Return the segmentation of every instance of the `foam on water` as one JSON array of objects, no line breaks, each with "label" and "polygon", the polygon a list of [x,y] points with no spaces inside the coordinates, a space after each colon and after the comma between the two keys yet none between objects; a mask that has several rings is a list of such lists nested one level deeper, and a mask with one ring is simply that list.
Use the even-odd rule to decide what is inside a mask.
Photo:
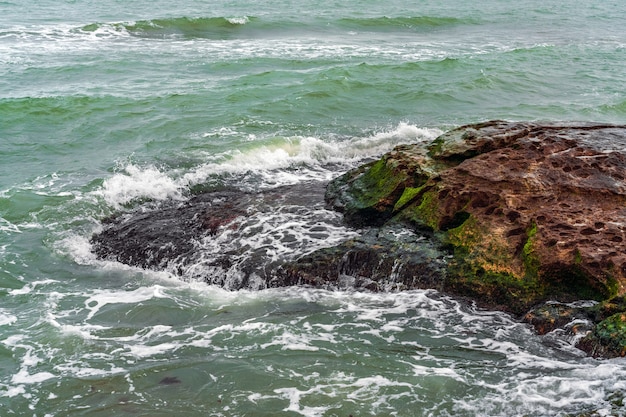
[{"label": "foam on water", "polygon": [[17,317],[3,309],[0,309],[0,326],[4,326],[13,324],[17,321]]},{"label": "foam on water", "polygon": [[[248,148],[228,151],[220,155],[214,155],[211,162],[199,165],[186,172],[173,171],[151,165],[143,167],[133,162],[124,164],[118,172],[105,180],[100,190],[95,191],[94,195],[100,196],[113,208],[118,209],[134,201],[146,199],[155,200],[182,199],[187,189],[191,186],[217,180],[227,182],[229,177],[240,188],[251,187],[255,189],[297,184],[306,181],[327,181],[337,176],[338,164],[347,169],[356,165],[365,159],[376,157],[400,144],[409,143],[426,143],[432,141],[442,132],[438,129],[422,128],[402,122],[394,129],[373,134],[369,136],[326,140],[314,137],[303,137],[258,139],[259,145]],[[226,134],[230,136],[234,135],[232,128],[227,128]],[[254,177],[242,182],[242,176]],[[273,144],[266,144],[268,140]]]},{"label": "foam on water", "polygon": [[[45,343],[28,343],[31,328],[0,341],[19,365],[15,373],[0,377],[0,396],[36,402],[51,398],[57,406],[68,400],[75,408],[87,405],[90,398],[51,381],[85,378],[100,390],[123,391],[137,407],[147,407],[157,400],[153,395],[166,395],[170,411],[184,410],[185,399],[176,399],[177,392],[153,392],[135,387],[146,385],[146,377],[178,381],[197,398],[221,396],[226,388],[231,393],[222,399],[222,406],[236,411],[254,407],[259,410],[281,410],[305,416],[322,416],[340,409],[353,414],[366,413],[404,415],[424,405],[423,416],[562,415],[585,409],[617,414],[609,398],[625,388],[626,368],[623,360],[599,361],[582,359],[546,346],[530,329],[502,313],[481,311],[431,290],[400,293],[333,292],[303,288],[292,288],[233,292],[193,282],[174,281],[151,285],[148,278],[129,288],[98,289],[52,294],[48,288],[52,283],[34,286],[29,293],[14,296],[46,297],[48,310],[45,320],[36,327],[55,335]],[[195,376],[184,368],[198,366],[217,355],[222,359],[208,361],[203,382],[193,383]],[[234,383],[232,370],[244,363],[252,364],[248,380]],[[108,389],[104,381],[115,378],[119,384]],[[15,318],[8,318],[3,326],[14,326]],[[205,400],[196,400],[197,407]]]},{"label": "foam on water", "polygon": [[129,164],[123,168],[123,172],[105,180],[102,187],[101,193],[107,203],[115,208],[119,208],[124,205],[136,199],[147,199],[162,200],[168,198],[178,199],[182,198],[180,187],[175,181],[159,170],[155,167],[151,166],[141,168],[133,164]]},{"label": "foam on water", "polygon": [[21,233],[21,231],[19,227],[11,222],[1,217],[0,218],[0,231],[4,233]]},{"label": "foam on water", "polygon": [[[330,247],[358,234],[354,231],[341,224],[341,215],[327,210],[319,205],[313,207],[281,206],[269,212],[265,211],[234,220],[231,226],[220,230],[217,235],[207,237],[198,242],[197,251],[201,256],[193,263],[185,268],[184,277],[222,284],[227,288],[238,287],[228,285],[229,277],[237,279],[239,273],[252,265],[258,269],[262,269],[273,263],[287,261],[325,247]],[[230,254],[229,269],[216,268],[211,265],[224,254]],[[262,289],[265,284],[260,284]]]},{"label": "foam on water", "polygon": [[[190,184],[199,183],[216,174],[232,174],[246,172],[267,172],[263,179],[270,184],[285,185],[305,180],[327,180],[337,175],[337,167],[332,170],[325,169],[325,165],[332,164],[354,165],[365,159],[376,157],[390,150],[397,145],[407,143],[425,143],[433,140],[443,132],[439,129],[423,128],[405,123],[401,123],[394,129],[373,134],[369,136],[337,139],[323,139],[315,137],[301,137],[285,138],[279,143],[264,145],[243,151],[237,151],[224,155],[224,161],[211,163],[201,166],[184,176],[186,182]],[[290,168],[299,170],[295,172],[286,170]]]}]

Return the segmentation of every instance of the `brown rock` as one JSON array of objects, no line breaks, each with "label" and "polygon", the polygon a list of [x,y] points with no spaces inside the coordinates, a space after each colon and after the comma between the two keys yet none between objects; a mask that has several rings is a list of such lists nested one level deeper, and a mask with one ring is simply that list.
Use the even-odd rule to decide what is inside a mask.
[{"label": "brown rock", "polygon": [[[419,146],[404,146],[385,156],[371,169],[352,175],[348,174],[330,187],[326,198],[345,212],[348,221],[364,224],[379,224],[381,219],[394,218],[435,232],[442,244],[451,247],[454,257],[445,289],[481,299],[487,305],[522,314],[531,305],[554,297],[563,301],[587,298],[601,300],[626,291],[626,182],[626,127],[601,125],[548,125],[494,121],[459,128],[441,136],[426,150]],[[395,176],[396,181],[380,178],[381,174]],[[364,184],[370,185],[370,194],[363,192]],[[401,167],[419,167],[406,173]]]}]

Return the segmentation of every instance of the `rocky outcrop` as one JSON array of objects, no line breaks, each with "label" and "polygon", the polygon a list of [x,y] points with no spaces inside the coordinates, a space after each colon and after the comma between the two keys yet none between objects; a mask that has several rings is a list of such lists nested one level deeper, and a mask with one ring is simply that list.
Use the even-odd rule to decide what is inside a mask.
[{"label": "rocky outcrop", "polygon": [[[417,146],[401,146],[370,165],[348,173],[329,185],[326,197],[333,207],[344,212],[347,221],[358,226],[403,223],[417,230],[432,232],[435,241],[448,248],[453,255],[443,287],[444,291],[471,297],[486,307],[522,314],[534,305],[548,300],[571,301],[581,299],[608,300],[626,291],[626,128],[622,126],[594,125],[547,125],[494,121],[459,128],[442,135],[426,148]],[[624,355],[626,348],[601,349],[609,339],[614,341],[625,316],[618,312],[597,326],[591,336],[581,341],[581,346],[592,353],[604,356]],[[559,312],[551,315],[554,328],[581,314],[587,317],[594,314],[587,312]]]},{"label": "rocky outcrop", "polygon": [[[398,225],[368,229],[338,245],[324,248],[311,252],[305,249],[305,255],[275,259],[267,254],[263,244],[253,248],[247,243],[254,233],[253,228],[264,229],[263,218],[279,210],[296,212],[307,206],[323,206],[324,183],[308,183],[295,186],[287,186],[256,193],[249,193],[231,189],[204,191],[184,202],[167,202],[111,217],[103,220],[103,230],[91,238],[93,252],[100,258],[152,270],[166,270],[185,279],[199,279],[231,289],[251,288],[255,289],[296,285],[307,285],[323,288],[353,288],[374,291],[385,291],[424,288],[441,288],[444,282],[446,253],[421,235]],[[333,219],[325,218],[326,227],[341,226],[331,224]],[[323,233],[324,226],[316,226],[316,233]],[[295,243],[287,241],[279,244],[286,245]],[[227,244],[234,241],[242,244]]]},{"label": "rocky outcrop", "polygon": [[[419,288],[432,288],[469,298],[483,307],[508,311],[534,325],[540,333],[553,331],[577,320],[588,321],[594,329],[583,338],[584,326],[570,327],[582,349],[598,357],[626,355],[626,307],[621,298],[626,292],[626,127],[594,124],[543,124],[494,121],[461,127],[444,134],[429,145],[401,145],[378,160],[348,172],[327,185],[325,197],[328,206],[343,213],[345,221],[361,231],[360,235],[333,247],[320,249],[293,259],[285,259],[260,265],[257,258],[238,266],[244,275],[230,288],[248,287],[253,275],[258,287],[302,284],[328,288],[354,287],[377,291]],[[279,202],[306,205],[322,199],[320,189],[312,192],[303,187],[290,187],[252,195],[233,191],[203,193],[185,203],[110,219],[103,232],[93,237],[94,250],[98,256],[148,268],[182,270],[197,261],[198,241],[229,228],[234,230],[254,210],[274,210]],[[238,255],[231,250],[217,255],[207,263],[227,269]],[[600,304],[571,304],[577,300],[594,300]]]}]

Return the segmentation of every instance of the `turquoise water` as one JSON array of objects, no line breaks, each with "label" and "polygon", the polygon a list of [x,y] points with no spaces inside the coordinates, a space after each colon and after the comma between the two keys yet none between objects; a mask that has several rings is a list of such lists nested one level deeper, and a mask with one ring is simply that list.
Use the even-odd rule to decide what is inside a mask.
[{"label": "turquoise water", "polygon": [[[382,294],[304,289],[227,290],[198,282],[192,274],[181,279],[164,272],[146,271],[96,259],[90,252],[89,237],[101,228],[100,219],[119,210],[141,209],[146,203],[186,199],[193,188],[224,185],[253,191],[309,181],[326,181],[402,143],[428,142],[450,127],[491,119],[626,123],[626,7],[620,1],[397,1],[217,2],[26,1],[0,1],[0,416],[515,416],[624,415],[626,364],[622,359],[598,361],[581,356],[568,339],[554,335],[540,337],[505,314],[484,311],[432,291]],[[274,256],[293,257],[352,236],[355,231],[337,225],[337,217],[321,204],[298,211],[287,210],[256,218],[258,227],[233,245],[271,248]],[[296,244],[282,246],[275,233],[288,227]],[[204,242],[207,253],[223,250]]]}]

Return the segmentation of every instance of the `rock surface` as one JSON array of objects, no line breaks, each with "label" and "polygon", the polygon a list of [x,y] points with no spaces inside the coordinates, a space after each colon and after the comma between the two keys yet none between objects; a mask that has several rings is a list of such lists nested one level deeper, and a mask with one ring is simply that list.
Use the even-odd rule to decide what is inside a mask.
[{"label": "rock surface", "polygon": [[462,127],[442,135],[427,148],[412,146],[399,147],[371,165],[343,176],[328,187],[327,198],[335,208],[344,212],[347,220],[357,225],[375,225],[390,221],[403,222],[415,228],[432,231],[437,241],[451,249],[454,256],[444,290],[477,298],[485,305],[521,314],[534,304],[554,298],[564,301],[583,299],[603,300],[625,292],[626,278],[626,181],[626,129],[618,126],[588,125],[557,126],[496,121]]},{"label": "rock surface", "polygon": [[[231,288],[250,287],[253,280],[258,288],[302,284],[328,288],[354,287],[377,291],[419,288],[433,288],[468,298],[487,308],[504,310],[523,318],[543,334],[568,325],[572,335],[587,327],[570,325],[577,320],[599,323],[586,337],[576,336],[580,348],[595,356],[609,357],[626,355],[626,305],[622,297],[626,292],[626,126],[518,123],[495,121],[461,127],[444,134],[429,145],[401,145],[378,160],[349,172],[328,184],[325,196],[328,205],[344,214],[344,220],[361,231],[360,235],[334,246],[317,250],[297,258],[259,265],[256,257],[237,266],[242,275]],[[302,187],[279,189],[255,195],[234,191],[220,191],[201,194],[184,203],[109,219],[103,232],[91,239],[97,256],[152,269],[168,269],[185,276],[185,267],[198,261],[198,241],[227,229],[233,229],[254,210],[274,210],[283,203],[307,205],[321,203],[323,190],[317,185],[313,190]],[[232,249],[204,262],[227,270],[238,256]],[[599,304],[570,304],[577,300],[596,300]]]},{"label": "rock surface", "polygon": [[[287,257],[276,260],[266,254],[267,249],[262,243],[256,248],[246,244],[245,233],[254,234],[253,227],[262,228],[263,214],[289,210],[298,215],[298,207],[319,205],[323,207],[324,183],[310,183],[303,185],[282,187],[254,194],[235,190],[225,190],[204,192],[184,202],[171,202],[104,219],[104,230],[91,238],[92,250],[100,258],[152,270],[166,270],[187,279],[203,279],[207,282],[231,289],[308,285],[323,288],[357,288],[379,291],[442,287],[445,274],[445,253],[421,235],[405,228],[393,225],[369,230],[336,246],[326,247],[295,259]],[[323,234],[323,227],[316,227],[316,233]],[[295,242],[276,242],[287,246]],[[334,219],[325,218],[327,224]],[[216,242],[207,246],[206,241]],[[233,241],[241,244],[229,245]]]}]

